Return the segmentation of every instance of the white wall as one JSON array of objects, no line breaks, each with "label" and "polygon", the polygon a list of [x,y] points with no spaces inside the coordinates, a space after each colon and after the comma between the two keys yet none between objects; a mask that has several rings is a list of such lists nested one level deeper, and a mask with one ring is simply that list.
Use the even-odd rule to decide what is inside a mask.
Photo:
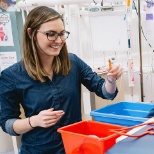
[{"label": "white wall", "polygon": [[[121,12],[117,11],[98,13],[90,13],[86,11],[80,11],[80,18],[78,18],[76,13],[72,11],[71,16],[71,33],[72,37],[71,44],[72,48],[71,52],[73,52],[77,54],[83,59],[92,67],[100,67],[106,65],[108,58],[113,56],[116,57],[117,61],[122,65],[124,69],[125,93],[125,97],[126,101],[141,101],[140,90],[141,89],[140,82],[140,57],[139,50],[138,17],[135,10],[131,13],[133,14],[131,21],[131,55],[134,60],[134,72],[135,84],[133,88],[133,97],[131,96],[132,90],[128,85],[127,64],[128,54],[127,39],[127,25],[124,19],[125,13],[123,9]],[[144,98],[144,102],[153,102],[154,100],[152,92],[154,86],[153,75],[152,69],[154,64],[153,61],[153,55],[152,48],[149,47],[148,43],[150,42],[151,45],[154,46],[154,31],[153,29],[154,25],[154,21],[146,20],[146,13],[154,13],[154,8],[147,8],[147,12],[143,10],[143,4],[141,10],[141,23],[144,34],[148,40],[146,41],[142,33],[142,56],[143,62],[143,83],[144,81],[143,87],[145,97]],[[78,32],[80,32],[80,36],[79,38]],[[80,28],[79,25],[79,21],[80,23]]]}]

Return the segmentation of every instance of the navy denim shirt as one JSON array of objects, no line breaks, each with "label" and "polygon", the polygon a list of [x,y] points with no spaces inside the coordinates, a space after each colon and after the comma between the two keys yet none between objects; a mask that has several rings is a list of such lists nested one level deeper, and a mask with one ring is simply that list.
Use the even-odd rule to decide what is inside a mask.
[{"label": "navy denim shirt", "polygon": [[[109,94],[105,95],[102,91],[103,84],[105,80],[92,71],[90,67],[78,57],[74,54],[69,53],[69,56],[71,64],[71,69],[68,75],[65,78],[63,75],[55,74],[53,75],[53,79],[51,80],[47,78],[47,81],[43,83],[37,80],[30,78],[26,71],[23,67],[21,61],[4,70],[1,74],[0,81],[0,94],[1,110],[2,108],[1,115],[2,128],[5,132],[10,133],[7,126],[12,119],[13,123],[16,119],[19,119],[20,113],[20,102],[24,110],[26,117],[30,117],[34,115],[37,115],[40,111],[45,110],[50,108],[54,108],[54,110],[63,110],[65,113],[63,117],[53,126],[48,128],[37,127],[30,131],[22,135],[22,141],[21,154],[57,154],[64,153],[61,136],[57,131],[58,128],[66,125],[81,121],[81,84],[88,88],[91,92],[95,92],[99,96],[105,99],[112,99],[117,95],[117,89],[114,95]],[[14,135],[17,135],[14,131]]]}]

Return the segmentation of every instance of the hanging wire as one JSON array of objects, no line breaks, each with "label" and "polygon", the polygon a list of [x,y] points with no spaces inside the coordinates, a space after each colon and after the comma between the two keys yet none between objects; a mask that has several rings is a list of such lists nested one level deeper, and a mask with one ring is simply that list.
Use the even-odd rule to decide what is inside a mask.
[{"label": "hanging wire", "polygon": [[96,4],[94,5],[97,5],[96,1],[94,0],[92,1]]},{"label": "hanging wire", "polygon": [[[141,25],[141,31],[143,35],[143,36],[145,39],[147,43],[154,53],[154,50],[151,44],[148,42],[147,37],[146,37],[142,27]],[[135,2],[133,0],[133,2],[137,16],[138,16],[138,14]],[[147,3],[149,2],[147,1],[146,1]],[[153,5],[153,2],[152,3]]]},{"label": "hanging wire", "polygon": [[101,2],[101,6],[103,6],[103,0]]},{"label": "hanging wire", "polygon": [[[144,38],[149,46],[152,50],[154,53],[154,50],[152,46],[148,41],[147,38],[144,33],[142,26],[141,27],[141,31],[143,35]],[[150,7],[154,5],[153,0],[149,1],[147,0],[146,3],[147,3],[147,7]],[[137,9],[134,1],[133,2],[136,12],[137,16],[138,14]],[[154,73],[153,63],[152,65],[151,63],[152,72]],[[153,62],[153,55],[152,57],[152,64]]]}]

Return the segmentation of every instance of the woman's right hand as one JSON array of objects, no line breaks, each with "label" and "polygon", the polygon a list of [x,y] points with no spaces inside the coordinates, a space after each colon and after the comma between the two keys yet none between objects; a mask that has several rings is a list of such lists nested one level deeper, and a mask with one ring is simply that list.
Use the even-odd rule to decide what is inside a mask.
[{"label": "woman's right hand", "polygon": [[34,127],[40,126],[41,127],[47,128],[52,126],[56,124],[59,119],[64,115],[64,111],[63,110],[59,110],[55,111],[54,110],[53,108],[50,109],[41,111],[38,115],[34,116],[33,115],[30,119],[31,121],[31,125]]}]

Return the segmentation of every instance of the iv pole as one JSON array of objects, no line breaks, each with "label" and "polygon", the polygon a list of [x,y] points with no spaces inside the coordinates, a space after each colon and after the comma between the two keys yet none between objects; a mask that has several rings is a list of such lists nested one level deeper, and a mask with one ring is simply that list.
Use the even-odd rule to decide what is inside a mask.
[{"label": "iv pole", "polygon": [[140,0],[138,0],[138,23],[139,37],[139,45],[140,59],[140,75],[139,73],[140,77],[141,89],[141,102],[145,101],[144,100],[143,87],[143,77],[142,62],[142,46],[141,42],[142,44],[141,31],[141,21],[140,6]]}]

